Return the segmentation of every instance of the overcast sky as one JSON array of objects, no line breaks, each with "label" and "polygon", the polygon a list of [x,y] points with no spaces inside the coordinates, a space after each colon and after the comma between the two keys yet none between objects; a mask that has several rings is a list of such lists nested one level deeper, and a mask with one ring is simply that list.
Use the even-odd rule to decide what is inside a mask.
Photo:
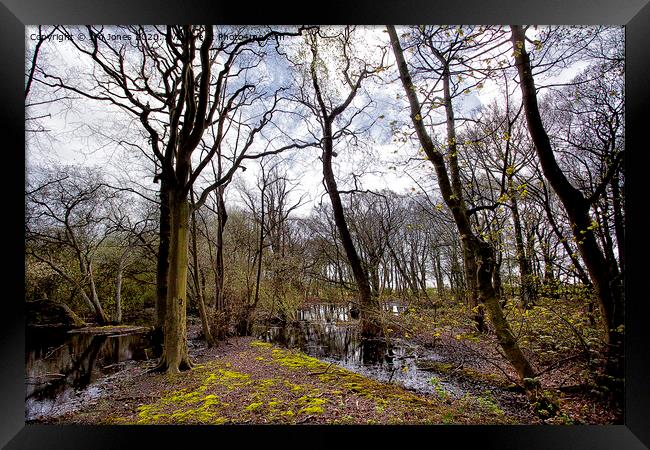
[{"label": "overcast sky", "polygon": [[[28,116],[46,116],[37,121],[49,131],[41,133],[28,133],[26,154],[28,169],[37,164],[48,166],[54,163],[92,165],[102,167],[108,174],[123,175],[125,169],[135,171],[138,167],[137,153],[114,144],[116,139],[141,141],[142,130],[139,122],[108,105],[83,99],[75,99],[29,107]],[[337,147],[339,155],[335,160],[335,172],[343,189],[352,172],[358,175],[364,189],[378,190],[388,188],[400,193],[410,192],[415,184],[410,177],[431,176],[430,168],[419,170],[412,165],[405,166],[403,162],[417,153],[419,147],[412,139],[405,143],[395,142],[389,123],[409,125],[409,118],[402,86],[397,78],[392,51],[386,51],[386,62],[391,68],[381,74],[386,82],[378,83],[368,80],[364,84],[364,95],[358,95],[353,106],[359,106],[371,99],[374,104],[353,124],[353,128],[363,128],[376,119],[375,125],[362,137],[362,149]],[[318,149],[311,148],[292,152],[284,155],[290,162],[288,169],[290,177],[300,182],[295,195],[308,194],[309,201],[299,210],[299,214],[308,214],[312,206],[323,200],[322,171]],[[84,58],[80,58],[71,44],[55,37],[43,45],[40,62],[57,73],[74,79],[92,73],[92,67]],[[453,104],[457,117],[470,116],[476,109],[501,97],[502,84],[487,80],[482,88],[456,98]],[[378,60],[382,47],[390,48],[384,27],[372,26],[357,28],[357,39],[364,44],[357,47],[367,61]],[[260,69],[270,86],[286,85],[291,79],[292,74],[282,58],[271,55]],[[237,171],[238,182],[254,186],[260,161],[247,161],[246,172]],[[304,124],[289,116],[278,117],[277,126],[299,135],[305,135]],[[567,82],[585,66],[579,62],[552,77],[554,82]],[[32,105],[48,99],[50,94],[41,86],[36,84],[27,102]],[[37,28],[30,26],[26,28],[27,60],[31,57]],[[142,161],[140,168],[148,172],[149,177],[139,182],[155,192],[151,166]],[[281,42],[288,48],[303,45],[301,38]],[[238,196],[230,187],[227,200],[238,203]],[[118,34],[123,32],[108,26],[103,32]],[[336,55],[331,55],[327,63],[336,64]],[[227,31],[217,28],[215,35]],[[511,92],[516,84],[510,83]]]}]

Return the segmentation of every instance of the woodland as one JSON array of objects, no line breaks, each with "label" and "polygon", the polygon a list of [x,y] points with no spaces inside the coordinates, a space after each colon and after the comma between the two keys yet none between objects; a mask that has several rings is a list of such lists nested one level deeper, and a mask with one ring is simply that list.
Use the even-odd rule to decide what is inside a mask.
[{"label": "woodland", "polygon": [[[410,424],[487,423],[622,424],[625,321],[625,87],[624,28],[607,26],[138,26],[32,26],[26,28],[25,83],[26,131],[25,239],[25,294],[28,342],[32,335],[40,350],[28,350],[26,414],[32,421],[61,423],[160,424]],[[143,357],[125,356],[122,345],[135,336],[147,342]],[[36,403],[56,397],[54,413],[30,413]],[[61,406],[63,385],[79,395],[73,408]],[[85,384],[99,385],[100,395],[88,401]],[[47,337],[59,330],[63,340]]]}]

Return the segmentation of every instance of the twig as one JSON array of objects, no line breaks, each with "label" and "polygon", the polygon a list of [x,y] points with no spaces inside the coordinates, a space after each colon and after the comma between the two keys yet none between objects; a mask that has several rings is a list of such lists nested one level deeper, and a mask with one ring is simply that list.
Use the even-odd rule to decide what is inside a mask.
[{"label": "twig", "polygon": [[43,358],[44,360],[47,359],[54,353],[58,350],[64,347],[67,344],[62,344],[61,346],[57,347],[51,351]]},{"label": "twig", "polygon": [[333,364],[334,363],[330,363],[324,371],[316,372],[311,372],[307,374],[309,375],[315,375],[322,374],[326,373]]},{"label": "twig", "polygon": [[312,415],[308,415],[303,419],[295,423],[297,424],[301,424],[307,422],[309,420],[314,418],[314,416]]},{"label": "twig", "polygon": [[555,362],[550,365],[543,370],[537,373],[537,377],[543,374],[558,368],[561,364],[570,360],[579,358],[584,356],[581,352],[580,354],[572,355]]},{"label": "twig", "polygon": [[389,383],[391,383],[391,381],[396,370],[396,368],[393,368],[390,375],[388,382]]}]

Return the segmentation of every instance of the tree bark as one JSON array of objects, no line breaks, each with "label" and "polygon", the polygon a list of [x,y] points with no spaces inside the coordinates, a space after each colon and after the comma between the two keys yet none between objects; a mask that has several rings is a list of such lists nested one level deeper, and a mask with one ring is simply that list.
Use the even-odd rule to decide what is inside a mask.
[{"label": "tree bark", "polygon": [[186,313],[187,291],[189,220],[189,205],[185,196],[180,189],[170,192],[170,220],[169,265],[165,320],[164,327],[164,340],[163,353],[159,364],[153,371],[163,371],[169,373],[178,373],[179,371],[191,369],[192,365],[188,355]]},{"label": "tree bark", "polygon": [[169,262],[169,251],[171,228],[170,207],[169,203],[170,199],[170,193],[169,182],[162,176],[160,190],[160,211],[159,242],[157,260],[156,283],[155,320],[153,333],[155,346],[160,346],[164,339],[164,327],[167,308],[166,301],[167,297]]}]

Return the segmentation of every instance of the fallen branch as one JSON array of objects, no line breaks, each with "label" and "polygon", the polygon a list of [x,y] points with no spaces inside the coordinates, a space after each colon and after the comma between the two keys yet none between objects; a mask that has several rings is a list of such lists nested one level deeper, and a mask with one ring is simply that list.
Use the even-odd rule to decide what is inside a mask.
[{"label": "fallen branch", "polygon": [[309,420],[314,418],[314,416],[312,415],[308,415],[303,419],[295,423],[297,424],[301,424],[307,422]]},{"label": "fallen branch", "polygon": [[57,351],[65,346],[67,344],[63,344],[59,346],[50,351],[46,356],[44,356],[43,360],[47,359],[53,354]]},{"label": "fallen branch", "polygon": [[307,374],[309,375],[317,375],[326,373],[333,364],[334,363],[330,363],[324,371],[316,372],[311,372]]},{"label": "fallen branch", "polygon": [[583,357],[585,356],[581,353],[582,354],[571,355],[553,363],[547,367],[543,370],[537,373],[537,376],[539,376],[553,370],[557,369],[562,364],[568,361],[579,358]]}]

